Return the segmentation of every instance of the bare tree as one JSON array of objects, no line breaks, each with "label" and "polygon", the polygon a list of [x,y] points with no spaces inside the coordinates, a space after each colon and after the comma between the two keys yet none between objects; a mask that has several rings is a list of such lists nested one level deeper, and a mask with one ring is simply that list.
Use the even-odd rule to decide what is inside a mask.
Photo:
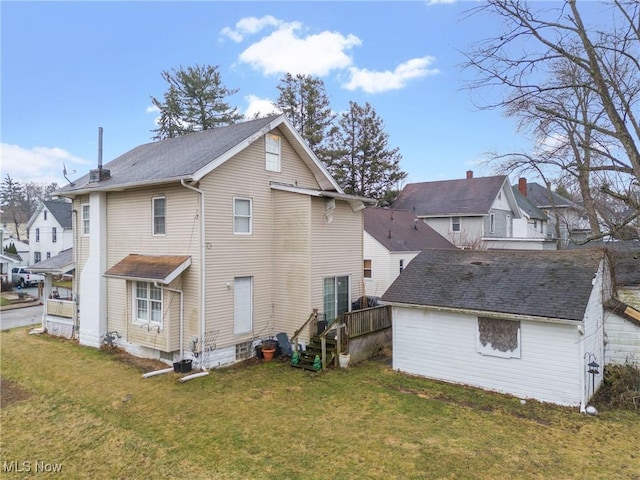
[{"label": "bare tree", "polygon": [[592,194],[594,185],[610,197],[623,202],[639,217],[640,209],[635,191],[640,184],[640,125],[637,118],[640,101],[640,3],[618,0],[603,6],[598,18],[610,17],[606,27],[585,24],[576,0],[568,0],[552,8],[534,9],[525,2],[514,0],[488,0],[470,12],[471,16],[486,12],[504,20],[505,31],[499,36],[485,40],[467,55],[466,66],[481,74],[469,87],[498,87],[507,94],[497,100],[484,103],[482,108],[503,108],[507,114],[521,118],[521,126],[531,127],[538,138],[554,138],[559,141],[555,147],[511,159],[511,168],[525,165],[547,171],[552,167],[559,169],[558,175],[569,174],[578,182],[585,206],[589,212],[591,226],[596,235],[601,235],[597,226],[597,206]]}]

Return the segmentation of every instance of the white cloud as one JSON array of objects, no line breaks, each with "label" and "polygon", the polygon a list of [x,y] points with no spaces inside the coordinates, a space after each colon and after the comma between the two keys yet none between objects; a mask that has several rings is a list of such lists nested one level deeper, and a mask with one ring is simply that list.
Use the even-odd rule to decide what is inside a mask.
[{"label": "white cloud", "polygon": [[264,116],[274,113],[281,113],[280,109],[274,105],[272,101],[268,99],[259,98],[258,96],[254,95],[249,95],[244,97],[244,98],[248,105],[244,113],[246,118],[254,118],[255,115]]},{"label": "white cloud", "polygon": [[398,65],[393,71],[374,71],[353,67],[349,68],[350,78],[348,82],[343,86],[348,90],[352,90],[361,89],[367,93],[377,93],[404,88],[409,80],[420,78],[441,73],[438,69],[428,67],[436,60],[431,55],[419,58],[412,59]]},{"label": "white cloud", "polygon": [[258,33],[267,27],[273,26],[275,27],[281,24],[283,22],[270,15],[259,18],[255,17],[247,17],[243,18],[236,23],[235,28],[227,27],[223,28],[220,33],[237,43],[243,41],[245,35],[249,35]]},{"label": "white cloud", "polygon": [[[347,52],[354,47],[361,45],[360,39],[354,35],[345,35],[336,32],[326,31],[305,36],[301,34],[302,24],[298,22],[282,22],[274,18],[270,25],[278,28],[251,45],[240,54],[239,60],[251,66],[266,75],[286,73],[324,76],[336,69],[344,69],[352,64],[352,59]],[[265,23],[261,23],[260,30]]]},{"label": "white cloud", "polygon": [[147,107],[146,110],[147,113],[155,113],[160,112],[160,110],[157,106],[152,104]]},{"label": "white cloud", "polygon": [[457,3],[458,0],[428,0],[427,3],[427,5],[432,6],[430,5],[446,4],[450,4]]},{"label": "white cloud", "polygon": [[3,179],[8,173],[13,179],[23,182],[49,183],[56,182],[63,186],[66,182],[63,175],[63,164],[66,166],[69,178],[74,179],[79,175],[71,173],[75,170],[83,170],[90,162],[75,156],[65,150],[55,147],[35,147],[28,149],[15,145],[3,143],[0,146],[0,162],[3,167]]}]

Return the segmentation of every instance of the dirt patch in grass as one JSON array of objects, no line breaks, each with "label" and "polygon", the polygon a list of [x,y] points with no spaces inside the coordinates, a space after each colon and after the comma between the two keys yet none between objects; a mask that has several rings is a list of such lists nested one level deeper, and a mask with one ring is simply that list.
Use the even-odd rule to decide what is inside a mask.
[{"label": "dirt patch in grass", "polygon": [[14,403],[29,399],[31,397],[31,393],[10,380],[0,377],[0,408],[4,408]]},{"label": "dirt patch in grass", "polygon": [[113,359],[132,367],[141,372],[149,372],[169,368],[169,365],[158,360],[145,358],[136,357],[119,348],[106,347],[102,349]]}]

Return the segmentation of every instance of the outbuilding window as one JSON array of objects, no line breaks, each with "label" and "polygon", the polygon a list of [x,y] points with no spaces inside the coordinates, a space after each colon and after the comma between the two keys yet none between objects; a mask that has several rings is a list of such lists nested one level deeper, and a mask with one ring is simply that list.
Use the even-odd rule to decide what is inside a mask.
[{"label": "outbuilding window", "polygon": [[478,317],[477,322],[477,352],[483,355],[493,356],[505,358],[520,358],[520,321],[495,318]]}]

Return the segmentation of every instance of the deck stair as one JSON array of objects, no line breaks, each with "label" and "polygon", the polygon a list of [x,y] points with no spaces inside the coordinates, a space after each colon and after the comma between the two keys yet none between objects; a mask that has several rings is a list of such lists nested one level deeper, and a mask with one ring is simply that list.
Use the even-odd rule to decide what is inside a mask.
[{"label": "deck stair", "polygon": [[[309,344],[307,344],[306,349],[298,352],[299,357],[299,361],[296,365],[292,362],[292,367],[300,368],[312,371],[318,371],[322,370],[321,363],[322,353],[321,338],[317,335],[312,337],[311,338]],[[337,356],[337,343],[336,339],[329,336],[326,337],[326,365],[330,365],[334,363]]]}]

